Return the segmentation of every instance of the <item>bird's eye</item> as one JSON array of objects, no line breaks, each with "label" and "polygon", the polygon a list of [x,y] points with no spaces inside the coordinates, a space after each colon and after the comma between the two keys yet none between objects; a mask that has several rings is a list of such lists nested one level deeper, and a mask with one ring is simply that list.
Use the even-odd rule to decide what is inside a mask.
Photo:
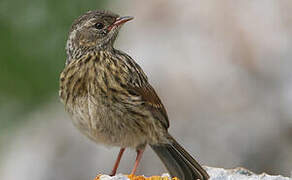
[{"label": "bird's eye", "polygon": [[97,29],[103,29],[104,28],[104,24],[102,23],[97,23],[93,26]]}]

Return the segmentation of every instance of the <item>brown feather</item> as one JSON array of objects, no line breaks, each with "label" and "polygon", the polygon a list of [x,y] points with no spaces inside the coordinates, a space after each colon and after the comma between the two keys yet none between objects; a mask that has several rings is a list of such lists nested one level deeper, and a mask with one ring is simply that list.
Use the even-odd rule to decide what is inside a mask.
[{"label": "brown feather", "polygon": [[169,126],[169,122],[166,110],[160,99],[154,89],[150,84],[146,84],[145,86],[140,87],[136,87],[131,90],[133,90],[137,92],[141,97],[142,100],[146,102],[144,103],[147,105],[149,105],[149,107],[154,116],[156,116],[163,124],[166,128],[166,130]]}]

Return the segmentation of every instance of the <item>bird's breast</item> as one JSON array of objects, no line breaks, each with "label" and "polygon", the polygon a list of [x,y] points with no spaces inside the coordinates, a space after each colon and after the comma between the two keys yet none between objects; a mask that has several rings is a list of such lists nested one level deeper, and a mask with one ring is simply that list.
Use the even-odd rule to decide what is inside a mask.
[{"label": "bird's breast", "polygon": [[141,99],[138,97],[132,97],[124,87],[128,77],[127,70],[124,66],[117,64],[120,62],[114,62],[108,58],[104,54],[100,56],[88,56],[80,60],[73,61],[63,71],[60,78],[60,96],[62,101],[65,105],[65,109],[72,117],[74,125],[84,134],[96,142],[100,142],[106,144],[127,147],[136,147],[145,143],[148,135],[148,129],[152,127],[152,124],[150,118],[151,114],[143,108]]}]

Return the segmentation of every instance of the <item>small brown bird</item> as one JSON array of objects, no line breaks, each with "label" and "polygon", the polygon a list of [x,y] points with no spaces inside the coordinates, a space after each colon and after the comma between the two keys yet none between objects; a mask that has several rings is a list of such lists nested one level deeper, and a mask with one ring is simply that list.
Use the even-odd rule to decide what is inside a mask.
[{"label": "small brown bird", "polygon": [[171,175],[179,178],[182,180],[191,180],[196,179],[207,180],[209,177],[207,173],[192,157],[187,151],[182,148],[168,132],[169,124],[167,113],[161,101],[153,88],[148,82],[147,77],[139,65],[127,54],[113,47],[115,41],[122,24],[134,18],[127,16],[123,17],[107,11],[89,11],[74,21],[70,31],[66,46],[67,58],[65,67],[60,77],[60,89],[59,94],[67,112],[71,115],[74,125],[84,134],[95,142],[113,146],[121,147],[117,160],[112,171],[112,175],[115,174],[125,148],[134,148],[138,152],[132,173],[134,174],[141,159],[144,149],[148,143],[165,165]]}]

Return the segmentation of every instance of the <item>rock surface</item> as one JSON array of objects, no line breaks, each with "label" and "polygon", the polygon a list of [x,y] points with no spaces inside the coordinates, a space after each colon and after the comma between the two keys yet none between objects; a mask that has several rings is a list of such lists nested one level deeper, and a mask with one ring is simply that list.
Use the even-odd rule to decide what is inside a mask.
[{"label": "rock surface", "polygon": [[[243,168],[228,169],[209,167],[205,167],[210,176],[210,180],[291,180],[291,178],[280,176],[282,175],[273,176],[275,175],[269,175],[265,173],[260,174],[256,174],[248,170]],[[164,174],[160,176],[155,176],[149,177],[139,176],[125,175],[119,174],[117,175],[112,177],[107,175],[100,175],[95,178],[95,180],[178,180],[177,178],[173,178],[171,179],[168,174]]]},{"label": "rock surface", "polygon": [[206,169],[210,176],[211,177],[210,180],[289,180],[292,178],[284,177],[279,175],[275,176],[273,175],[269,175],[265,173],[260,174],[256,174],[244,168],[227,169],[210,167],[206,167]]}]

